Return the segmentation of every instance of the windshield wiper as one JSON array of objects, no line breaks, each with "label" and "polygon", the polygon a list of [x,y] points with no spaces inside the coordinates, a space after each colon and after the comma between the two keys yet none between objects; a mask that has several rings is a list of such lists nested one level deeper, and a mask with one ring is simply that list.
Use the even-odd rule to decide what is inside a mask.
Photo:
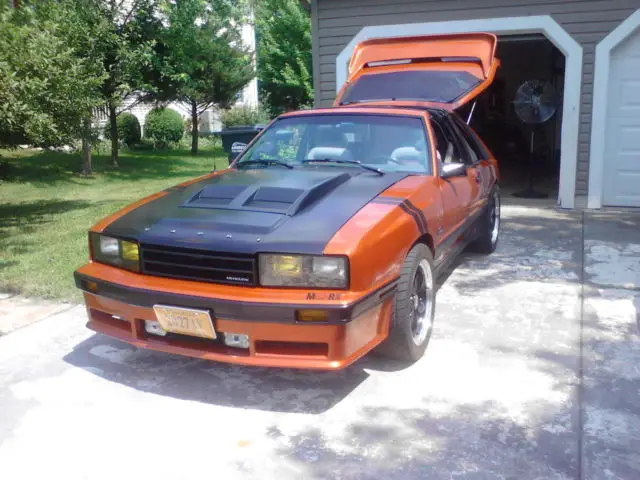
[{"label": "windshield wiper", "polygon": [[355,165],[367,170],[377,173],[384,176],[384,172],[380,169],[363,164],[360,161],[354,160],[334,159],[324,158],[319,159],[306,159],[302,160],[302,164],[309,163],[331,163],[346,164]]},{"label": "windshield wiper", "polygon": [[295,168],[290,164],[274,158],[270,158],[266,159],[255,159],[238,162],[235,167],[239,167],[243,165],[277,165],[282,166],[291,169]]}]

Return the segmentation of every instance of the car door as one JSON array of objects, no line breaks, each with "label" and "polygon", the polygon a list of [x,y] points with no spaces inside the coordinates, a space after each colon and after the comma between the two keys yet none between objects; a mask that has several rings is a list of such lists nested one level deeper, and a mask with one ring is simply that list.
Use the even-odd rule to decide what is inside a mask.
[{"label": "car door", "polygon": [[464,122],[454,113],[451,118],[456,126],[472,159],[476,175],[476,180],[479,186],[478,196],[472,207],[472,214],[477,212],[485,205],[496,178],[490,162],[491,156],[471,127]]},{"label": "car door", "polygon": [[461,128],[454,119],[453,116],[448,116],[448,123],[452,130],[452,134],[455,135],[461,154],[461,159],[467,166],[467,177],[470,183],[471,197],[468,213],[469,217],[474,218],[480,212],[485,196],[483,192],[482,168],[479,164],[479,159],[476,153],[469,144]]},{"label": "car door", "polygon": [[464,176],[442,178],[443,169],[445,165],[464,161],[460,146],[451,129],[446,127],[444,118],[432,118],[431,123],[437,143],[436,147],[438,160],[438,184],[442,200],[443,210],[441,217],[441,223],[436,241],[436,263],[440,263],[444,257],[448,256],[455,248],[469,216],[470,205],[474,194],[473,184],[470,180],[469,172]]}]

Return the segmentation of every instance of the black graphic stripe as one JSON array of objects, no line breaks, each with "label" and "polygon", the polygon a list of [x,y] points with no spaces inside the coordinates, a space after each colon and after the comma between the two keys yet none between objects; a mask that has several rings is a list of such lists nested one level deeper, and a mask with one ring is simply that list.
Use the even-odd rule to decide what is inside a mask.
[{"label": "black graphic stripe", "polygon": [[411,216],[415,222],[421,234],[426,234],[426,227],[421,218],[417,213],[408,206],[406,202],[402,202],[399,206],[403,211]]},{"label": "black graphic stripe", "polygon": [[378,204],[395,205],[399,206],[399,207],[413,218],[421,234],[427,233],[427,222],[423,212],[410,201],[401,197],[378,196],[373,202]]},{"label": "black graphic stripe", "polygon": [[[76,271],[74,275],[76,286],[84,291],[132,305],[150,308],[157,304],[174,305],[179,305],[190,308],[211,309],[221,318],[240,321],[252,321],[295,324],[296,320],[296,310],[309,308],[310,303],[277,303],[233,301],[214,298],[157,291],[130,287],[87,276]],[[326,311],[328,315],[328,323],[344,325],[392,296],[396,291],[398,284],[397,280],[393,280],[352,303],[346,304],[326,304],[322,305],[314,304],[313,308],[317,308]],[[86,284],[90,281],[96,283],[97,290],[89,290]]]},{"label": "black graphic stripe", "polygon": [[423,211],[418,208],[409,200],[405,200],[403,203],[418,216],[420,225],[420,230],[423,234],[427,232],[427,221]]}]

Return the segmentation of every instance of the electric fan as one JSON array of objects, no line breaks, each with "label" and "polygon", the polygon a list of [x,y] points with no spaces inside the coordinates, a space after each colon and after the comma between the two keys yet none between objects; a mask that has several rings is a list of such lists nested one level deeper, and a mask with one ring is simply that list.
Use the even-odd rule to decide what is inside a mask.
[{"label": "electric fan", "polygon": [[536,128],[551,119],[556,113],[558,106],[558,98],[555,90],[550,83],[537,80],[528,80],[523,83],[517,91],[513,101],[515,112],[519,119],[524,123],[531,126],[530,139],[529,166],[529,185],[528,189],[523,191],[514,193],[514,196],[524,198],[547,198],[547,194],[534,190],[533,186],[534,168],[535,170],[534,160],[535,138]]}]

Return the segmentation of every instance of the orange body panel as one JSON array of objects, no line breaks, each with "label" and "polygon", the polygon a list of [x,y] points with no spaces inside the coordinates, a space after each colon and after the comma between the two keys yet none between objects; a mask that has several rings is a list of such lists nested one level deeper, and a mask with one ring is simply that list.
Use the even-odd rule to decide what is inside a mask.
[{"label": "orange body panel", "polygon": [[[426,35],[409,37],[379,38],[369,40],[359,43],[355,48],[349,64],[348,79],[340,89],[334,101],[334,107],[339,105],[347,88],[362,76],[371,74],[420,70],[441,71],[465,71],[475,76],[481,82],[451,103],[445,103],[430,101],[394,100],[393,105],[398,107],[407,106],[429,106],[452,111],[467,103],[488,88],[493,81],[500,63],[495,57],[497,36],[487,33],[470,33],[468,34]],[[366,68],[367,66],[379,62],[402,62],[406,60],[420,60],[427,58],[448,58],[444,63],[397,63]],[[367,102],[367,105],[389,105],[388,100],[378,102]],[[468,61],[472,58],[477,59],[479,63]]]},{"label": "orange body panel", "polygon": [[248,318],[241,321],[215,318],[214,327],[219,334],[225,333],[246,334],[250,339],[249,350],[230,348],[210,340],[168,338],[147,334],[144,329],[144,320],[157,320],[153,308],[140,307],[84,292],[84,296],[89,319],[88,328],[134,345],[138,347],[210,360],[256,366],[331,370],[343,368],[360,358],[386,338],[391,312],[392,301],[388,300],[366,312],[344,325],[322,325],[280,324],[266,323],[259,318]]},{"label": "orange body panel", "polygon": [[[481,66],[478,77],[487,78],[494,61],[497,39],[495,35],[487,33],[470,33],[468,34],[428,35],[387,38],[377,38],[364,41],[355,46],[349,65],[349,80],[353,79],[356,74],[367,64],[372,62],[395,61],[408,59],[454,57],[467,58],[471,57],[479,59]],[[474,74],[477,69],[473,68]]]}]

